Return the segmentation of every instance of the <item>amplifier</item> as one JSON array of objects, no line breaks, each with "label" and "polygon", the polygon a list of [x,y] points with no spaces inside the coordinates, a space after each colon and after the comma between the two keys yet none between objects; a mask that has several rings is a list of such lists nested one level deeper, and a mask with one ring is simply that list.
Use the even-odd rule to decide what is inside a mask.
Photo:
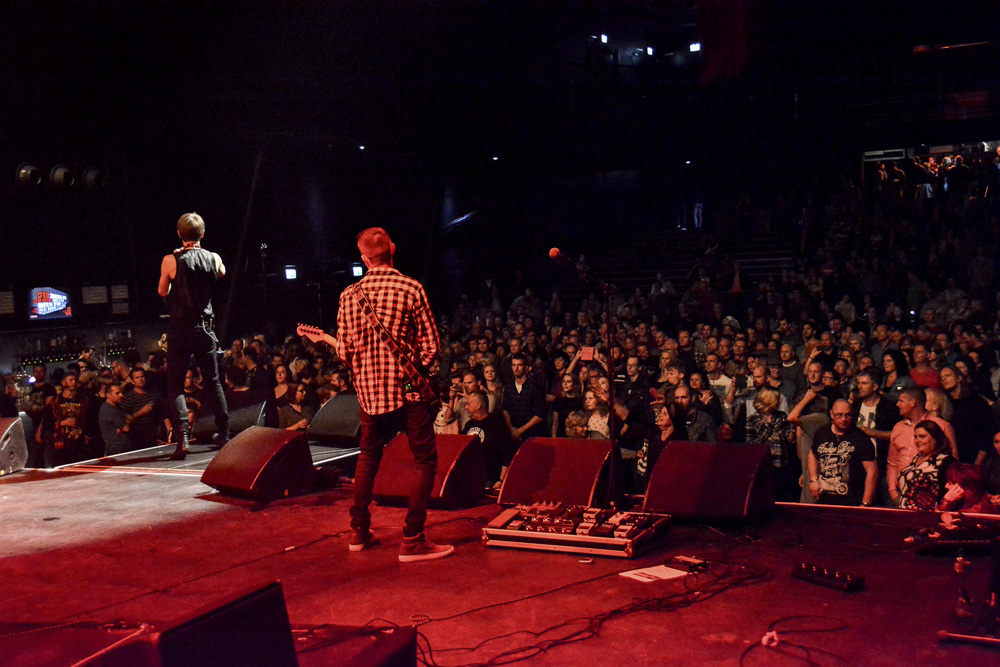
[{"label": "amplifier", "polygon": [[518,505],[502,512],[483,529],[483,541],[486,546],[505,547],[590,554],[632,558],[644,551],[670,530],[670,516],[643,512],[621,512],[617,510],[559,503],[542,502],[529,505]]}]

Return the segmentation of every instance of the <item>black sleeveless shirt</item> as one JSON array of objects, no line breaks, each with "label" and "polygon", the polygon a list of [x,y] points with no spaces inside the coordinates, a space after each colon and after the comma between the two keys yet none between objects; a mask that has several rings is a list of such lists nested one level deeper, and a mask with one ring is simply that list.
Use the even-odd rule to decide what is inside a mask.
[{"label": "black sleeveless shirt", "polygon": [[176,273],[170,292],[170,314],[172,323],[195,323],[204,318],[211,318],[213,314],[211,299],[218,276],[217,266],[213,253],[201,248],[189,248],[175,254],[176,264]]}]

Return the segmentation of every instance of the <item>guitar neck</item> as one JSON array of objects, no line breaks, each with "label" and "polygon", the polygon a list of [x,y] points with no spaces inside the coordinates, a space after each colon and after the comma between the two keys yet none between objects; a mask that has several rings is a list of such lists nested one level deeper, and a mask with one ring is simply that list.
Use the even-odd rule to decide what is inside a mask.
[{"label": "guitar neck", "polygon": [[310,325],[300,324],[296,327],[296,332],[299,336],[303,336],[315,343],[324,342],[334,348],[337,343],[337,339],[318,328]]}]

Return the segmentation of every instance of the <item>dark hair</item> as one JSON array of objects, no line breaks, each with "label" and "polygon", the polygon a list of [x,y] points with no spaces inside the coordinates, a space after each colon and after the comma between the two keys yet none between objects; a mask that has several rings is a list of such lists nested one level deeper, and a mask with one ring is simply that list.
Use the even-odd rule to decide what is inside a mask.
[{"label": "dark hair", "polygon": [[887,356],[891,357],[895,363],[897,375],[901,376],[908,375],[910,370],[909,364],[905,355],[902,351],[893,349],[884,352],[883,359]]},{"label": "dark hair", "polygon": [[346,369],[342,368],[341,369],[334,371],[331,378],[337,378],[341,380],[345,388],[351,388],[351,382],[350,373]]},{"label": "dark hair", "polygon": [[707,377],[705,372],[701,370],[695,370],[688,374],[687,381],[688,386],[690,387],[690,383],[695,375],[699,376],[704,386],[703,388],[708,388],[708,382]]},{"label": "dark hair", "polygon": [[909,386],[902,389],[899,393],[901,395],[906,395],[922,408],[926,405],[927,398],[925,389],[923,387],[915,386]]},{"label": "dark hair", "polygon": [[308,405],[314,405],[316,401],[316,395],[314,389],[308,384],[303,382],[299,382],[294,385],[293,397],[296,395],[300,387],[305,389],[305,397],[301,404]]},{"label": "dark hair", "polygon": [[870,368],[859,371],[856,375],[855,378],[861,378],[862,376],[866,376],[876,385],[880,384],[881,380],[881,374],[876,373],[873,369]]},{"label": "dark hair", "polygon": [[[972,394],[971,387],[967,377],[953,365],[945,365],[939,370],[939,374],[946,370],[950,371],[955,377],[957,382],[956,389],[958,392],[960,398],[965,398]],[[950,392],[946,392],[950,396]]]},{"label": "dark hair", "polygon": [[[673,441],[686,441],[688,437],[686,421],[686,417],[678,412],[678,407],[671,401],[667,402],[653,414],[659,413],[659,409],[666,409],[670,416],[673,427],[673,434],[669,437]],[[654,423],[652,427],[655,433],[658,428]]]},{"label": "dark hair", "polygon": [[577,375],[564,372],[559,379],[559,395],[564,396],[570,396],[562,392],[562,384],[568,377],[573,384],[572,393],[578,395],[582,393],[583,389]]},{"label": "dark hair", "polygon": [[946,477],[948,482],[958,484],[963,490],[968,492],[973,496],[977,497],[981,496],[984,490],[984,480],[981,470],[970,464],[964,463],[955,463],[948,468]]},{"label": "dark hair", "polygon": [[323,384],[317,391],[317,396],[320,403],[324,403],[331,398],[336,392],[334,387],[330,384]]},{"label": "dark hair", "polygon": [[247,373],[243,368],[234,365],[226,369],[225,375],[227,382],[235,387],[241,387],[247,385]]},{"label": "dark hair", "polygon": [[914,430],[921,428],[928,432],[935,442],[935,447],[931,456],[936,456],[939,454],[948,452],[950,449],[950,445],[942,428],[935,422],[929,419],[920,421],[915,425]]}]

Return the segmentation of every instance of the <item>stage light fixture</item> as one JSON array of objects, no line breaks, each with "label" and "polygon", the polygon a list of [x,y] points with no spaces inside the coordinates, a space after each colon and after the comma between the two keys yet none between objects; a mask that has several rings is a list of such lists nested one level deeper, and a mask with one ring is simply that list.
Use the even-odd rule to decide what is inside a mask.
[{"label": "stage light fixture", "polygon": [[606,44],[608,43],[608,38],[607,34],[601,34],[600,39],[601,39],[601,43]]},{"label": "stage light fixture", "polygon": [[75,184],[75,177],[71,169],[70,169],[64,165],[55,165],[50,172],[50,182],[53,186],[66,188],[71,187]]},{"label": "stage light fixture", "polygon": [[653,56],[654,54],[654,50],[652,46],[646,48],[646,52],[648,56]]},{"label": "stage light fixture", "polygon": [[83,173],[83,183],[87,188],[94,189],[100,189],[106,186],[107,182],[107,176],[103,170],[96,168],[86,168]]},{"label": "stage light fixture", "polygon": [[35,166],[28,163],[22,163],[17,169],[16,177],[19,185],[26,186],[37,186],[41,183],[42,177],[40,172]]}]

